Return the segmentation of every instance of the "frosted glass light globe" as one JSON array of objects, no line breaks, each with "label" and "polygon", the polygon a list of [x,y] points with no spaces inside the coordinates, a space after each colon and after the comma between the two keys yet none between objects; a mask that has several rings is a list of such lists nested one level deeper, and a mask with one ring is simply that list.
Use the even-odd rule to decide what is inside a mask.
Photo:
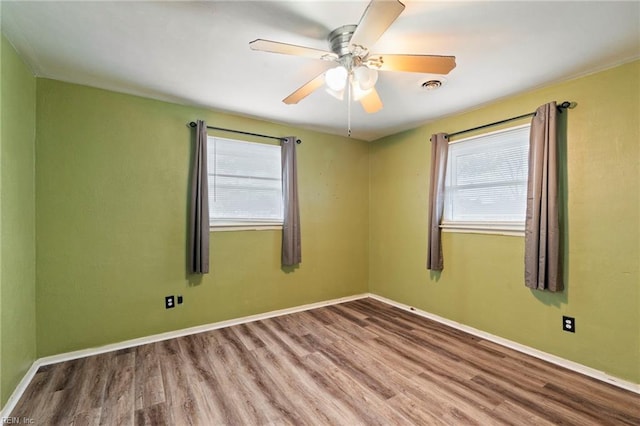
[{"label": "frosted glass light globe", "polygon": [[329,70],[325,74],[325,81],[328,87],[333,90],[337,92],[342,91],[345,87],[348,74],[346,68],[342,66],[338,66]]},{"label": "frosted glass light globe", "polygon": [[354,77],[360,88],[364,91],[366,91],[374,87],[376,83],[378,78],[378,74],[376,70],[369,68],[365,66],[358,66],[354,71]]}]

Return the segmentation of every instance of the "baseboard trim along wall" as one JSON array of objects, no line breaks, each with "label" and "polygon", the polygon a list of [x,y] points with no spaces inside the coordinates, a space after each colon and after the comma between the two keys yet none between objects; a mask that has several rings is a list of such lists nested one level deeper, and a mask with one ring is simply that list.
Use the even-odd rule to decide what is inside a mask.
[{"label": "baseboard trim along wall", "polygon": [[517,351],[551,363],[599,380],[624,389],[640,394],[640,384],[638,384],[609,375],[604,372],[583,365],[512,341],[439,316],[386,298],[375,294],[370,294],[367,296],[382,302],[435,321],[459,330]]},{"label": "baseboard trim along wall", "polygon": [[41,358],[34,361],[32,365],[14,391],[0,413],[0,418],[8,417],[40,367],[43,366],[141,345],[199,333],[289,314],[342,303],[369,297],[412,313],[435,321],[520,352],[627,390],[640,394],[640,385],[607,374],[603,372],[509,340],[404,304],[386,298],[372,293],[366,293],[319,302],[218,322],[144,337],[98,347],[75,351]]},{"label": "baseboard trim along wall", "polygon": [[32,365],[14,391],[0,413],[0,419],[9,417],[12,411],[40,367],[43,366],[128,348],[208,331],[289,314],[342,303],[369,297],[368,293],[361,294],[328,300],[254,315],[197,326],[144,337],[106,345],[94,348],[90,348],[41,358],[34,361]]}]

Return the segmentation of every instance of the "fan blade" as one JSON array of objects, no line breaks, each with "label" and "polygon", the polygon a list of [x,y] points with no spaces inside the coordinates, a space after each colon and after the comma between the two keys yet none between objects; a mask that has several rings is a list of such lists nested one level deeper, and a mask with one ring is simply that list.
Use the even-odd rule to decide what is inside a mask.
[{"label": "fan blade", "polygon": [[399,1],[372,0],[365,11],[350,41],[351,50],[353,51],[355,45],[366,49],[374,44],[397,18],[406,7]]},{"label": "fan blade", "polygon": [[250,48],[253,50],[284,54],[307,57],[317,59],[334,60],[338,58],[336,54],[328,51],[289,44],[267,40],[258,39],[249,43]]},{"label": "fan blade", "polygon": [[374,86],[369,94],[368,94],[359,100],[364,110],[368,113],[374,113],[382,109],[383,105],[381,100]]},{"label": "fan blade", "polygon": [[325,84],[324,76],[325,72],[323,71],[322,73],[299,88],[282,101],[286,104],[297,104],[301,100]]},{"label": "fan blade", "polygon": [[455,56],[418,55],[384,55],[377,54],[369,56],[368,61],[373,68],[385,71],[400,71],[421,73],[444,74],[448,74],[456,65]]}]

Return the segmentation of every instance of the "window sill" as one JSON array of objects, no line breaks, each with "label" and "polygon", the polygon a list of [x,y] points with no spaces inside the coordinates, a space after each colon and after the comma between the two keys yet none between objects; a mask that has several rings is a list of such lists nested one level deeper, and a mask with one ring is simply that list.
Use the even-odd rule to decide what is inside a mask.
[{"label": "window sill", "polygon": [[275,224],[271,223],[267,224],[262,223],[251,223],[241,224],[235,223],[233,224],[218,224],[210,226],[210,232],[242,231],[251,231],[274,230],[282,230],[282,224]]},{"label": "window sill", "polygon": [[517,236],[524,237],[524,223],[504,222],[451,222],[447,223],[445,222],[439,226],[443,232],[462,233],[490,234],[497,235]]}]

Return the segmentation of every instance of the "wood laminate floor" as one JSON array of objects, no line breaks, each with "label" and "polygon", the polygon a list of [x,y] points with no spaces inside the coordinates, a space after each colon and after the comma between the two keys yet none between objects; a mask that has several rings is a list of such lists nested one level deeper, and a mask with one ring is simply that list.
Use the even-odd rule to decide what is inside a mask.
[{"label": "wood laminate floor", "polygon": [[25,417],[40,425],[263,425],[267,424],[320,425],[545,425],[556,424],[587,425],[640,425],[640,396],[567,370],[371,299],[364,299],[250,323],[61,363],[40,368],[11,415]]}]

